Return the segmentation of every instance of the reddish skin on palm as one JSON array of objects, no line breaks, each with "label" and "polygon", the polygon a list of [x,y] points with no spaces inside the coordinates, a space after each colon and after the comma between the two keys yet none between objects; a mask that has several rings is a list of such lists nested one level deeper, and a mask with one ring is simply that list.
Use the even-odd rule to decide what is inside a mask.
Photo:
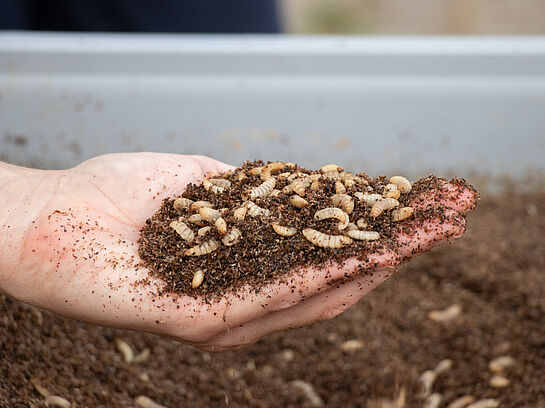
[{"label": "reddish skin on palm", "polygon": [[[0,202],[4,210],[0,217],[0,289],[10,296],[57,313],[100,325],[157,333],[206,350],[219,351],[248,345],[273,332],[302,326],[333,317],[343,312],[374,288],[391,276],[400,262],[400,254],[386,253],[369,257],[364,267],[375,272],[357,276],[358,261],[349,258],[342,267],[332,264],[325,271],[311,268],[293,273],[289,283],[271,283],[258,294],[248,292],[241,296],[230,296],[209,306],[192,297],[158,296],[152,292],[159,282],[152,280],[152,285],[135,285],[136,281],[147,278],[148,270],[138,266],[137,243],[141,226],[160,206],[163,199],[180,193],[188,183],[200,181],[206,173],[226,171],[232,167],[206,157],[148,153],[102,155],[66,171],[45,171],[21,168],[0,163]],[[444,240],[461,236],[465,227],[460,215],[475,207],[474,193],[446,184],[441,191],[429,192],[422,205],[440,202],[449,208],[447,221],[430,220],[410,236],[400,235],[402,260],[409,259],[414,253],[428,250]]]}]

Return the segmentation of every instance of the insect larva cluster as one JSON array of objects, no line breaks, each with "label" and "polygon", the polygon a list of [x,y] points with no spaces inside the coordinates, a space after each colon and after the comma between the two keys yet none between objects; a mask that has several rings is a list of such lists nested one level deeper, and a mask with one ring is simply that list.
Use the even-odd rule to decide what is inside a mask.
[{"label": "insect larva cluster", "polygon": [[[172,205],[179,215],[176,219],[171,220],[169,226],[179,237],[180,253],[187,258],[205,257],[244,241],[245,226],[250,223],[268,225],[281,240],[303,240],[319,248],[337,249],[363,242],[371,242],[381,239],[381,233],[372,229],[378,219],[394,223],[413,217],[413,208],[401,205],[404,195],[411,191],[412,185],[405,177],[397,176],[371,183],[369,178],[363,173],[356,175],[346,171],[336,164],[326,164],[314,173],[290,163],[276,161],[255,167],[238,169],[219,175],[210,175],[203,180],[202,187],[206,193],[176,198]],[[210,271],[205,267],[195,270],[191,282],[191,288],[199,288]],[[284,208],[294,219],[279,217],[278,208]],[[297,213],[308,220],[303,225]],[[322,229],[333,231],[332,224],[337,232],[326,232]],[[221,197],[230,197],[227,202]]]}]

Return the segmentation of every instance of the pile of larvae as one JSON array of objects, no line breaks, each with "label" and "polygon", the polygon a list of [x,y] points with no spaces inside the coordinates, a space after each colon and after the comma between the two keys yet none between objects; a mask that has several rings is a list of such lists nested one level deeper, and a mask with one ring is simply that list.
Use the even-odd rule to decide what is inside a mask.
[{"label": "pile of larvae", "polygon": [[[208,175],[200,185],[190,184],[180,197],[164,200],[160,210],[143,226],[139,243],[139,255],[153,275],[162,279],[166,284],[163,292],[174,292],[211,298],[248,286],[256,291],[273,280],[288,280],[290,271],[298,267],[309,266],[322,267],[329,261],[342,261],[350,257],[357,257],[362,260],[371,253],[386,248],[395,250],[396,242],[393,238],[401,225],[409,223],[417,217],[426,217],[406,204],[410,201],[412,184],[402,176],[371,178],[364,173],[353,174],[334,164],[326,164],[317,171],[311,171],[292,163],[255,161],[244,163],[242,167],[222,174]],[[438,180],[431,176],[426,179],[428,184]]]}]

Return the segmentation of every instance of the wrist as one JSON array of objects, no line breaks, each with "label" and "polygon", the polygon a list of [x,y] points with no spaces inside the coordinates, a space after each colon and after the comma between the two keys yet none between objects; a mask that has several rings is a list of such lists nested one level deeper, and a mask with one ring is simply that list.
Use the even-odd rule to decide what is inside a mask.
[{"label": "wrist", "polygon": [[25,238],[46,203],[50,201],[54,194],[51,184],[54,174],[59,172],[24,168],[0,162],[0,291],[11,295],[19,285],[18,278],[24,275],[24,261],[23,256],[24,252]]}]

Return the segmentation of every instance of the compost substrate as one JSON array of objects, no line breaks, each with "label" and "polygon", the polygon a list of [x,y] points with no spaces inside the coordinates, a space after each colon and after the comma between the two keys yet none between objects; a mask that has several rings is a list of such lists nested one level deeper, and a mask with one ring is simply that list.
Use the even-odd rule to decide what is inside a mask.
[{"label": "compost substrate", "polygon": [[[31,378],[54,394],[62,396],[78,407],[134,407],[137,395],[145,395],[166,407],[312,407],[311,402],[291,381],[302,380],[311,385],[326,407],[368,407],[371,400],[396,397],[404,386],[407,393],[406,408],[422,408],[418,376],[445,358],[453,361],[452,369],[439,376],[433,386],[433,392],[443,395],[442,408],[461,395],[499,399],[501,408],[544,408],[545,375],[545,193],[522,194],[509,190],[498,196],[483,196],[477,209],[471,213],[467,232],[460,240],[438,248],[402,266],[400,271],[341,316],[309,327],[272,335],[243,350],[212,354],[151,335],[91,325],[53,314],[0,295],[0,407],[45,407],[44,400],[30,382]],[[490,360],[503,355],[513,356],[515,364],[503,374],[511,381],[506,388],[493,388],[488,383],[491,377],[488,365]],[[115,338],[124,339],[138,353],[149,347],[151,355],[146,362],[127,364],[116,349]],[[461,304],[461,315],[446,325],[427,318],[429,310],[443,309],[453,304]],[[360,340],[364,347],[350,352],[343,352],[340,345],[349,340]]]},{"label": "compost substrate", "polygon": [[[411,217],[399,222],[392,221],[391,210],[385,211],[376,218],[369,216],[372,206],[352,196],[358,193],[383,194],[389,178],[381,177],[372,179],[363,173],[356,174],[337,172],[312,171],[291,164],[272,171],[278,195],[274,196],[269,193],[250,201],[271,213],[267,215],[245,216],[242,221],[234,216],[234,210],[243,207],[247,201],[247,193],[267,180],[258,172],[266,164],[261,161],[245,162],[242,167],[230,172],[209,177],[228,181],[231,185],[219,193],[195,184],[190,184],[181,196],[194,202],[207,201],[217,210],[226,209],[221,215],[230,230],[237,228],[242,235],[232,247],[220,244],[225,235],[218,232],[213,223],[204,222],[196,225],[187,220],[198,211],[193,208],[174,208],[175,197],[165,200],[159,210],[142,228],[139,244],[139,254],[154,276],[161,278],[166,284],[162,291],[204,296],[207,300],[246,285],[257,291],[270,281],[287,279],[294,269],[308,266],[323,267],[329,261],[341,262],[353,256],[364,262],[370,254],[387,250],[396,254],[398,249],[395,236],[401,232],[410,235],[428,219],[444,219],[444,207],[437,205],[415,210]],[[362,219],[367,225],[363,230],[379,232],[381,239],[374,241],[356,240],[341,248],[321,248],[311,243],[301,233],[307,227],[334,236],[345,235],[347,231],[339,231],[339,219],[317,220],[313,218],[317,210],[333,207],[331,197],[339,193],[339,187],[347,190],[342,192],[352,197],[355,205],[350,214],[350,223]],[[399,195],[399,208],[416,204],[424,191],[440,192],[441,183],[447,180],[430,176],[415,182],[411,192]],[[321,175],[316,190],[307,185],[302,196],[308,206],[298,209],[289,200],[296,192],[285,192],[285,188],[302,177],[288,178],[297,175],[304,177]],[[197,247],[211,240],[221,246],[217,250],[202,256],[188,256],[184,253],[191,247]],[[189,227],[196,238],[187,243],[170,225],[179,219]],[[292,237],[281,236],[272,229],[273,223],[294,228],[297,232]],[[199,270],[204,272],[204,281],[197,288],[192,287],[193,275]],[[198,229],[206,225],[212,226],[204,237],[198,236]],[[452,180],[462,189],[471,187],[462,180]],[[463,216],[458,216],[452,223],[464,223]],[[360,273],[370,273],[373,268],[362,269]],[[344,186],[342,179],[352,181]]]}]

